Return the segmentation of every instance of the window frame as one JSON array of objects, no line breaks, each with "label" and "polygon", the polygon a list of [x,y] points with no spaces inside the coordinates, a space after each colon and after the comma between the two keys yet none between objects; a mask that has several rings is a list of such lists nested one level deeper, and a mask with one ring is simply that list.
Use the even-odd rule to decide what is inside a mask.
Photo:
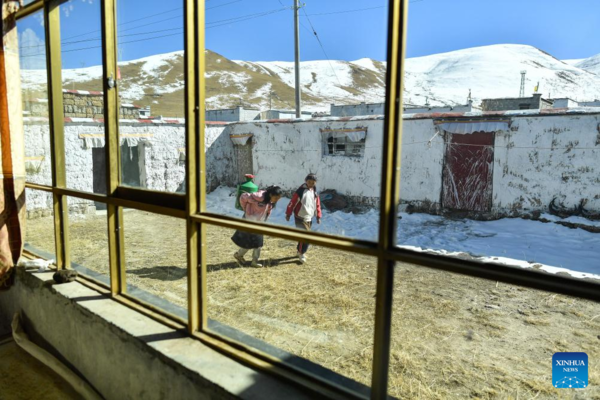
[{"label": "window frame", "polygon": [[[321,130],[322,140],[323,157],[340,157],[363,158],[365,154],[365,149],[367,128],[362,129],[356,128],[351,131],[365,131],[365,137],[357,142],[350,140],[347,134],[347,130]],[[338,147],[343,147],[343,150],[339,150]],[[354,151],[349,151],[350,148]]]},{"label": "window frame", "polygon": [[[67,196],[106,203],[109,243],[110,287],[83,275],[81,282],[159,321],[180,329],[242,362],[300,384],[318,393],[333,397],[346,396],[360,399],[364,396],[303,370],[299,370],[285,362],[210,330],[207,323],[207,309],[206,226],[215,226],[252,232],[377,257],[376,303],[371,391],[371,399],[386,399],[387,395],[391,334],[392,300],[395,262],[400,262],[567,295],[600,302],[599,285],[586,281],[495,264],[461,260],[447,256],[422,253],[396,247],[397,209],[399,201],[402,131],[402,95],[407,26],[408,0],[389,0],[388,10],[386,95],[381,178],[379,236],[376,242],[339,237],[316,232],[303,232],[290,227],[267,225],[211,213],[206,211],[205,106],[205,0],[184,0],[184,57],[186,144],[186,191],[185,195],[121,186],[118,122],[118,91],[108,86],[108,77],[117,75],[116,0],[100,0],[101,7],[105,136],[107,163],[107,195],[101,195],[66,188],[62,92],[59,0],[36,0],[17,12],[17,20],[40,10],[44,12],[52,168],[52,186],[47,186],[26,182],[26,188],[53,193],[57,269],[70,267]],[[125,279],[123,218],[124,206],[187,220],[188,320],[184,321],[126,294]]]}]

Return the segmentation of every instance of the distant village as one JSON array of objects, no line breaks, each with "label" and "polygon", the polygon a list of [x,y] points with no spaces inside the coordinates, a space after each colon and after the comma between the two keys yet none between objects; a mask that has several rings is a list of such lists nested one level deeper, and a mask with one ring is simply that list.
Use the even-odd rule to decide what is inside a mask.
[{"label": "distant village", "polygon": [[[543,98],[541,93],[535,93],[530,97],[501,98],[485,99],[478,105],[474,105],[470,97],[464,105],[441,106],[406,104],[402,112],[406,114],[468,113],[475,112],[556,109],[567,109],[583,107],[600,107],[600,98],[592,101],[578,101],[568,98]],[[205,112],[206,121],[233,122],[264,120],[291,119],[296,118],[295,110],[288,110],[273,109],[265,110],[241,104],[237,107],[224,109],[210,109]],[[65,117],[84,118],[103,118],[103,96],[102,92],[75,90],[63,90],[64,113]],[[329,112],[321,112],[301,111],[301,119],[308,119],[322,117],[344,117],[385,115],[385,103],[368,103],[362,102],[358,104],[347,104],[341,105],[331,104]],[[170,116],[160,116],[152,115],[150,106],[143,107],[135,105],[131,102],[122,102],[120,112],[120,119],[146,119],[151,120],[174,119]],[[30,99],[24,103],[24,116],[36,117],[47,116],[47,99]]]},{"label": "distant village", "polygon": [[[405,105],[402,136],[401,208],[428,213],[465,212],[477,218],[497,218],[558,210],[563,215],[600,216],[600,196],[597,191],[600,181],[600,100],[578,101],[567,98],[546,99],[538,92],[529,97],[484,99],[478,107],[467,97],[466,104],[453,106]],[[296,118],[295,110],[262,110],[242,105],[228,109],[207,110],[205,135],[207,188],[210,192],[220,186],[235,187],[250,172],[259,186],[277,184],[290,192],[308,169],[320,175],[320,188],[335,190],[347,199],[350,208],[378,207],[385,108],[384,103],[362,103],[348,105],[331,104],[329,113],[302,112],[302,118]],[[121,164],[123,184],[170,192],[185,192],[185,119],[166,116],[153,116],[150,107],[142,107],[123,101],[120,107]],[[103,92],[63,90],[67,177],[78,190],[102,193],[105,174]],[[26,165],[30,181],[48,185],[51,175],[49,131],[46,102],[26,100],[24,110],[26,146]],[[41,192],[29,200],[29,211],[51,212],[52,199]],[[84,213],[98,206],[87,200],[73,198],[71,206]]]}]

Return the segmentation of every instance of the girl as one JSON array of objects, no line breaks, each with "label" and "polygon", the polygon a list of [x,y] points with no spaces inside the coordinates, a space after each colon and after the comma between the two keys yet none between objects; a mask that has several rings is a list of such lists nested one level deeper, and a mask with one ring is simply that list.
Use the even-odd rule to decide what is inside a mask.
[{"label": "girl", "polygon": [[[243,218],[255,221],[266,221],[270,215],[271,211],[282,196],[282,189],[278,186],[271,186],[264,190],[253,193],[243,193],[240,197],[240,204],[245,212]],[[253,251],[251,267],[263,267],[258,261],[263,243],[263,235],[246,232],[237,230],[234,234],[231,239],[240,249],[233,255],[238,265],[243,266],[245,262],[244,256],[251,248]]]}]

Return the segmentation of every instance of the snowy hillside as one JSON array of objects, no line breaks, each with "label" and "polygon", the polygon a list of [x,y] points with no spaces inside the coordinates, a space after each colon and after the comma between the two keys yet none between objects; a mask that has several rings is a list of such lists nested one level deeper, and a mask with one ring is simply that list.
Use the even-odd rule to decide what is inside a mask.
[{"label": "snowy hillside", "polygon": [[[305,93],[323,99],[326,104],[321,104],[327,111],[329,103],[349,103],[349,99],[354,103],[363,101],[368,102],[384,102],[385,72],[385,63],[368,59],[362,59],[353,62],[341,61],[307,61],[301,62],[300,75],[301,84]],[[239,64],[260,73],[275,75],[290,87],[295,87],[294,62],[256,62],[234,61]]]},{"label": "snowy hillside", "polygon": [[592,72],[600,76],[600,54],[596,55],[586,59],[580,60],[575,66],[582,69]]},{"label": "snowy hillside", "polygon": [[[428,101],[433,105],[448,105],[465,104],[470,88],[476,106],[483,98],[515,97],[519,94],[521,71],[526,70],[526,95],[530,95],[539,81],[539,91],[545,97],[569,97],[580,101],[600,98],[600,55],[578,60],[560,60],[532,46],[506,44],[473,48],[415,58],[406,59],[405,103],[421,105]],[[233,61],[207,49],[206,54],[207,109],[229,108],[242,104],[263,109],[273,108],[292,109],[294,102],[294,62],[261,62]],[[365,58],[354,61],[301,61],[301,74],[303,109],[313,111],[329,111],[329,104],[355,104],[361,102],[380,102],[384,100],[386,63]],[[179,51],[119,63],[121,77],[119,88],[122,97],[143,106],[150,105],[155,115],[175,116],[183,113],[183,53]],[[66,89],[101,90],[101,66],[63,70],[63,84]],[[46,73],[42,70],[22,70],[24,86],[33,91],[41,92],[45,91]]]},{"label": "snowy hillside", "polygon": [[536,83],[540,83],[539,91],[545,97],[568,97],[580,100],[598,98],[600,94],[600,77],[590,72],[577,67],[571,66],[532,46],[507,44],[473,48],[411,59],[406,60],[405,102],[423,105],[426,95],[431,104],[465,104],[470,88],[476,105],[484,98],[518,97],[522,70],[526,70],[526,95],[532,95]]}]

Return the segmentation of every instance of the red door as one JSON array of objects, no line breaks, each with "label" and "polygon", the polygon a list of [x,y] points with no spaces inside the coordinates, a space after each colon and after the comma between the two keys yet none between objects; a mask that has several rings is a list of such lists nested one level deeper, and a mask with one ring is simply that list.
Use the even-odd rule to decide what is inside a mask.
[{"label": "red door", "polygon": [[442,204],[445,209],[472,211],[490,211],[492,202],[492,185],[494,138],[494,132],[475,132],[470,134],[446,134],[446,146],[445,163],[443,173]]}]

